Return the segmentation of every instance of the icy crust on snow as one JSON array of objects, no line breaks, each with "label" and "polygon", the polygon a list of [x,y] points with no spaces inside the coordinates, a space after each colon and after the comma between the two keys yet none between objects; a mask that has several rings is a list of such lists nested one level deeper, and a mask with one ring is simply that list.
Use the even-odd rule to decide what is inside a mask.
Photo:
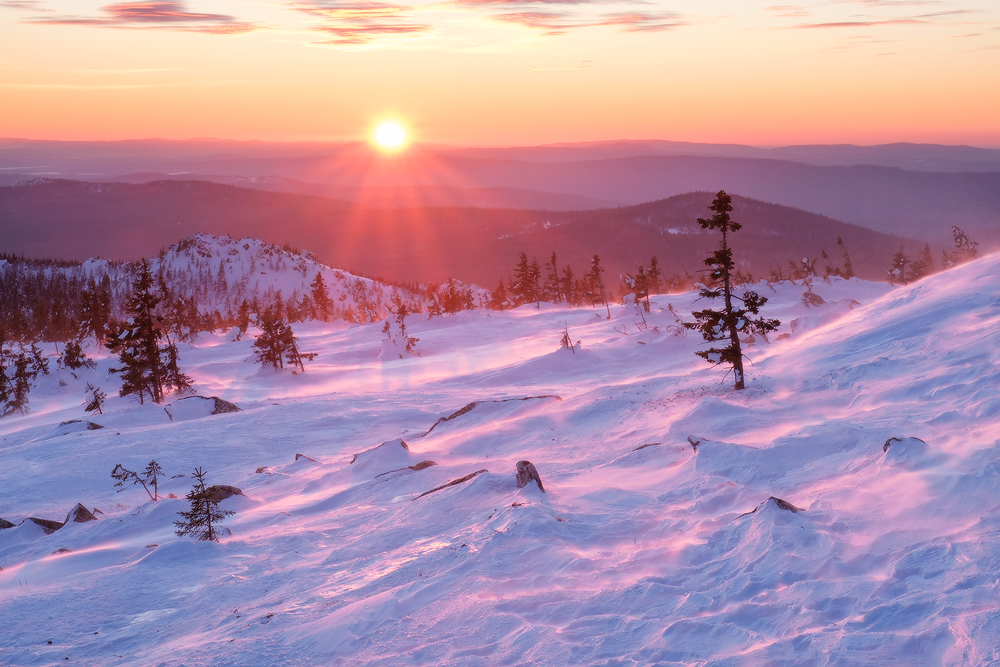
[{"label": "icy crust on snow", "polygon": [[[0,517],[21,525],[0,531],[0,664],[166,665],[612,665],[993,664],[1000,660],[1000,401],[999,394],[1000,256],[991,256],[903,288],[839,279],[812,285],[824,303],[804,298],[801,284],[758,285],[781,329],[748,345],[748,390],[735,394],[724,376],[693,355],[703,342],[676,325],[703,304],[694,294],[656,296],[644,330],[633,304],[602,311],[551,306],[407,320],[421,355],[379,359],[382,335],[377,326],[295,325],[303,350],[319,353],[303,373],[261,373],[249,362],[251,341],[210,334],[181,347],[181,361],[201,395],[219,395],[244,411],[172,422],[161,406],[139,406],[113,395],[107,357],[77,380],[62,373],[31,396],[31,415],[0,420]],[[172,533],[190,480],[195,465],[208,471],[208,483],[236,485],[246,493],[221,502],[235,512],[220,543],[195,542]],[[179,496],[152,503],[138,486],[116,495],[109,472],[117,462],[139,470],[153,457],[167,472],[159,493]],[[25,517],[60,519],[79,501],[104,513],[48,534]],[[101,381],[110,396],[103,416],[87,417],[79,406],[84,381]],[[535,464],[547,492],[515,486],[515,464],[524,459]],[[557,347],[564,325],[580,343],[575,353]],[[70,419],[91,419],[104,429],[57,429]]]}]

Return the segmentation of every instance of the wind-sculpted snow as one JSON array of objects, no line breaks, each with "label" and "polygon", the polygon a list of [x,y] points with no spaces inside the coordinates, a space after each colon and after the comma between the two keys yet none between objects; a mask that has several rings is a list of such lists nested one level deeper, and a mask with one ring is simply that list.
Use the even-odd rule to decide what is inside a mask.
[{"label": "wind-sculpted snow", "polygon": [[[216,415],[202,409],[172,421],[161,406],[140,406],[115,396],[107,357],[78,379],[60,371],[32,394],[30,415],[0,420],[0,517],[20,525],[0,530],[0,664],[179,665],[986,665],[1000,661],[1000,401],[997,397],[1000,311],[1000,256],[991,256],[903,288],[837,279],[812,285],[825,303],[803,298],[803,285],[760,285],[767,315],[784,321],[779,332],[748,345],[748,387],[736,394],[724,375],[693,355],[702,342],[676,329],[677,319],[702,306],[693,294],[656,296],[644,330],[632,304],[602,311],[551,306],[408,320],[421,355],[382,359],[378,326],[313,323],[295,326],[303,350],[318,354],[305,373],[262,371],[250,359],[250,342],[210,333],[180,347],[182,365],[201,395],[229,400],[244,411]],[[197,465],[208,471],[208,484],[234,484],[246,494],[225,499],[221,508],[233,510],[219,544],[176,538],[174,524]],[[154,457],[166,472],[156,504],[137,486],[116,494],[109,473],[116,463],[138,470]],[[102,512],[47,535],[29,516],[61,521],[77,502]],[[83,383],[97,381],[109,392],[105,416],[82,412]],[[515,465],[530,460],[545,483],[516,488]],[[558,346],[564,325],[579,344],[576,354]],[[103,429],[59,427],[72,419],[91,420]]]}]

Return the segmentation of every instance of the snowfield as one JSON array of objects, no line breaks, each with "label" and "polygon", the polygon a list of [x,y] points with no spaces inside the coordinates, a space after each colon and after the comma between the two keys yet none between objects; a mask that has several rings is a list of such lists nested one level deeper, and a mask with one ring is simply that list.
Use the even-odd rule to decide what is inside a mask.
[{"label": "snowfield", "polygon": [[[801,285],[759,286],[771,301],[762,312],[784,322],[769,343],[759,339],[748,348],[748,389],[734,393],[730,379],[695,356],[701,337],[676,327],[698,304],[695,294],[655,296],[647,330],[638,331],[634,306],[574,310],[550,305],[407,320],[421,356],[401,358],[383,344],[379,325],[295,324],[302,350],[319,353],[303,375],[261,369],[250,360],[252,336],[236,343],[213,333],[181,348],[181,361],[200,395],[233,401],[243,412],[211,415],[206,402],[172,400],[172,410],[119,398],[105,357],[94,371],[52,373],[32,392],[29,416],[0,420],[0,517],[18,525],[0,532],[0,665],[282,665],[985,665],[1000,662],[1000,336],[1000,255],[993,255],[904,287],[837,279],[812,286],[825,303],[806,306]],[[219,544],[175,537],[173,528],[196,466],[206,469],[209,483],[236,485],[245,493],[221,502],[232,511]],[[170,477],[159,490],[179,497],[151,502],[139,486],[116,495],[110,472],[117,463],[140,470],[154,457]],[[27,516],[61,521],[77,502],[103,513],[48,535]],[[81,408],[85,382],[100,384],[110,396],[104,416],[88,417]],[[515,464],[533,462],[546,488],[515,486]],[[557,346],[564,324],[578,346],[575,354]],[[482,470],[464,482],[421,494]],[[102,429],[61,422],[91,420]]]}]

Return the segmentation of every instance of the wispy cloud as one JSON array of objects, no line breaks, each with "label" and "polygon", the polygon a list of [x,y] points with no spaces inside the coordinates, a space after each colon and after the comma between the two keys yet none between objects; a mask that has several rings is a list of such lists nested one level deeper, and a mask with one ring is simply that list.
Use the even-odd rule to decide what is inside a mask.
[{"label": "wispy cloud", "polygon": [[780,18],[803,18],[811,15],[809,11],[804,7],[796,5],[776,5],[765,7],[765,11],[769,12]]},{"label": "wispy cloud", "polygon": [[24,10],[37,12],[52,11],[45,8],[39,0],[0,0],[0,8]]},{"label": "wispy cloud", "polygon": [[889,19],[885,20],[867,20],[841,21],[814,23],[805,23],[796,25],[791,27],[803,29],[826,28],[852,28],[897,25],[901,25],[924,24],[929,22],[925,20],[915,19]]},{"label": "wispy cloud", "polygon": [[240,21],[229,15],[189,11],[183,2],[165,1],[116,2],[101,8],[98,16],[59,15],[35,17],[27,20],[33,23],[60,25],[78,25],[141,29],[159,29],[216,34],[235,34],[248,32],[263,27],[255,24]]},{"label": "wispy cloud", "polygon": [[319,18],[322,22],[309,29],[329,37],[313,43],[317,45],[344,46],[361,46],[379,42],[424,36],[433,32],[432,26],[414,20],[410,15],[414,7],[384,2],[339,2],[334,0],[291,1],[290,6],[298,11]]},{"label": "wispy cloud", "polygon": [[539,11],[522,11],[491,15],[494,20],[522,25],[531,28],[543,30],[545,35],[560,35],[574,29],[603,26],[617,26],[628,32],[651,32],[669,30],[686,25],[676,14],[668,12],[660,13],[628,12],[606,14],[591,18],[579,18],[567,12]]}]

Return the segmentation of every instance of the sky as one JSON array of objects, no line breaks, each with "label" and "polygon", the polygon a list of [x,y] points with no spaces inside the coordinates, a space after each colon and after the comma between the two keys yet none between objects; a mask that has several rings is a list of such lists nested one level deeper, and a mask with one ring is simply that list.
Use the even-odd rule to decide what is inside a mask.
[{"label": "sky", "polygon": [[0,137],[70,140],[210,137],[278,141],[349,140],[364,138],[379,120],[393,117],[405,125],[415,141],[462,145],[523,145],[567,141],[638,139],[739,143],[764,146],[810,143],[872,144],[904,141],[1000,147],[1000,4],[995,0],[812,0],[795,4],[743,0],[411,0],[365,2],[354,0],[186,0],[180,1],[0,0]]}]

